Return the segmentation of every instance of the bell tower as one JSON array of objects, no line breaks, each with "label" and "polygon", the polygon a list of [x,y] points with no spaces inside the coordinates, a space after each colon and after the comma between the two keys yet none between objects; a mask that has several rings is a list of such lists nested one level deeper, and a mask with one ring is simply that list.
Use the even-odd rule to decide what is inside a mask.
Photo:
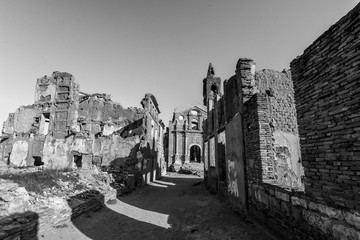
[{"label": "bell tower", "polygon": [[204,79],[203,80],[203,103],[204,105],[209,107],[209,101],[211,102],[210,105],[211,106],[214,98],[221,92],[221,78],[217,77],[215,77],[215,71],[212,65],[212,63],[209,63],[209,65],[206,78]]}]

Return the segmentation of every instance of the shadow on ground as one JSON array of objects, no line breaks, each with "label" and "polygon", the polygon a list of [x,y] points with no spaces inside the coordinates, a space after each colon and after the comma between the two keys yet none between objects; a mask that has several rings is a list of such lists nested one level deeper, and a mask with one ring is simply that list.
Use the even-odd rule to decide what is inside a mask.
[{"label": "shadow on ground", "polygon": [[179,197],[183,193],[186,188],[191,186],[195,182],[203,181],[198,178],[176,178],[164,177],[160,180],[154,181],[142,189],[138,189],[129,195],[122,197],[118,197],[117,201],[108,203],[102,207],[101,211],[83,215],[78,218],[75,218],[77,214],[74,215],[73,225],[87,237],[91,239],[171,239],[184,239],[184,236],[178,227],[178,217],[174,217],[178,210],[177,205],[180,204]]},{"label": "shadow on ground", "polygon": [[134,240],[139,239],[175,239],[236,239],[247,240],[254,239],[259,240],[272,239],[269,235],[265,233],[250,221],[236,214],[228,207],[226,203],[218,198],[218,196],[209,194],[204,185],[201,178],[174,174],[173,176],[167,176],[155,181],[149,185],[130,194],[124,197],[119,197],[117,201],[112,203],[108,203],[98,212],[83,215],[73,221],[73,225],[84,235],[82,239],[130,239]]},{"label": "shadow on ground", "polygon": [[39,221],[38,222],[39,217],[37,213],[29,211],[22,213],[16,213],[9,216],[4,217],[0,217],[0,240],[4,239],[8,240],[13,239],[30,240],[37,240],[38,229]]}]

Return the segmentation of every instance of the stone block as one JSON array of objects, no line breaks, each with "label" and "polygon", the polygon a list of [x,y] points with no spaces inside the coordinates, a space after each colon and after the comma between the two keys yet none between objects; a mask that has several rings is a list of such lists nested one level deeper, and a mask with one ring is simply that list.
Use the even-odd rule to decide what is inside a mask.
[{"label": "stone block", "polygon": [[358,212],[352,211],[354,212],[345,212],[344,210],[345,221],[351,225],[356,227],[359,231],[360,229],[360,213]]},{"label": "stone block", "polygon": [[343,240],[355,240],[360,239],[360,231],[355,230],[354,228],[350,228],[346,226],[339,224],[335,224],[331,229],[331,231],[333,235],[336,239]]},{"label": "stone block", "polygon": [[290,202],[290,198],[289,194],[275,190],[275,197],[284,201],[289,202]]},{"label": "stone block", "polygon": [[308,208],[308,204],[306,200],[304,199],[299,198],[294,196],[293,197],[292,195],[291,200],[292,205],[299,206],[300,206],[306,209]]},{"label": "stone block", "polygon": [[303,216],[306,221],[312,226],[319,229],[325,234],[329,233],[331,229],[331,226],[332,222],[330,218],[323,216],[320,214],[315,212],[304,210],[303,212]]},{"label": "stone block", "polygon": [[260,190],[256,191],[255,192],[255,197],[258,201],[263,203],[267,206],[269,206],[269,200],[268,196],[264,191]]},{"label": "stone block", "polygon": [[273,197],[270,196],[269,199],[269,205],[273,208],[277,210],[280,210],[281,209],[279,201],[277,198]]},{"label": "stone block", "polygon": [[312,202],[310,202],[309,205],[309,209],[312,210],[317,211],[323,214],[324,214],[330,218],[338,219],[339,220],[343,220],[344,218],[342,211],[340,210],[335,209],[331,207],[329,207],[323,204],[319,204]]},{"label": "stone block", "polygon": [[281,210],[284,215],[285,213],[285,216],[289,217],[290,215],[290,210],[289,205],[285,202],[282,201],[281,204]]}]

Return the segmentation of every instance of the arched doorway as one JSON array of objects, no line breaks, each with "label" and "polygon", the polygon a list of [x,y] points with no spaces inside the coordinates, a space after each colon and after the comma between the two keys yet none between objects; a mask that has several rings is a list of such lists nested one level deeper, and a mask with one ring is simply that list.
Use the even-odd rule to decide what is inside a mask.
[{"label": "arched doorway", "polygon": [[201,162],[201,148],[199,146],[195,145],[194,145],[190,147],[190,162]]}]

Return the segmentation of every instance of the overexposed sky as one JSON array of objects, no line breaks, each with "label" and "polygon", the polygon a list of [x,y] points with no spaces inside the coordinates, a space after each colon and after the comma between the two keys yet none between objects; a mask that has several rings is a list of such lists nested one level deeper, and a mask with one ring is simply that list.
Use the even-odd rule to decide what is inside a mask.
[{"label": "overexposed sky", "polygon": [[0,127],[10,112],[14,112],[20,105],[33,104],[36,79],[44,75],[49,75],[54,71],[64,71],[73,74],[80,85],[81,91],[89,93],[107,93],[112,95],[112,99],[125,107],[140,106],[140,102],[146,92],[154,94],[158,101],[162,119],[166,125],[172,116],[173,109],[178,106],[202,101],[202,80],[205,76],[209,62],[213,63],[216,74],[224,80],[233,75],[238,58],[245,57],[254,59],[258,69],[269,68],[279,70],[289,67],[289,63],[318,37],[356,5],[359,0],[141,0],[0,0]]}]

